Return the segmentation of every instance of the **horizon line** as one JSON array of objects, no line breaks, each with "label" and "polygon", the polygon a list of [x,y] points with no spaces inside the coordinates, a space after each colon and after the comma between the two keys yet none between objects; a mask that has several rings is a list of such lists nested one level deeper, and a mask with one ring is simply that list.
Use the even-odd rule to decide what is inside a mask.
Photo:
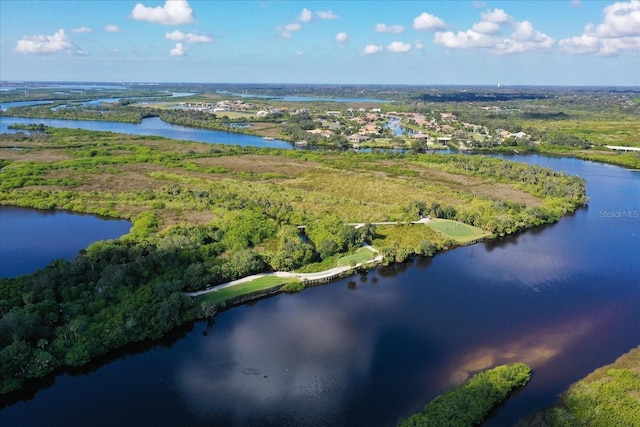
[{"label": "horizon line", "polygon": [[94,84],[107,83],[113,85],[277,85],[300,86],[385,86],[408,87],[486,87],[499,89],[506,88],[529,87],[556,88],[640,88],[640,84],[636,85],[619,84],[615,85],[609,84],[585,84],[579,85],[557,84],[518,84],[484,83],[469,84],[459,83],[435,83],[431,84],[423,83],[318,83],[265,82],[197,82],[175,81],[127,81],[91,80],[0,80],[0,86],[9,84],[13,85],[18,84],[50,83],[67,84],[75,83]]}]

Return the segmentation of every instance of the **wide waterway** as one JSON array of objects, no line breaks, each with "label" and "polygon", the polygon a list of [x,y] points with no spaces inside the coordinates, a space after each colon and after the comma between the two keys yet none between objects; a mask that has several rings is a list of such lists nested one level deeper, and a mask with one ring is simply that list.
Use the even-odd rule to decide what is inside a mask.
[{"label": "wide waterway", "polygon": [[433,397],[456,384],[475,371],[508,362],[523,361],[534,367],[532,382],[508,401],[487,425],[509,425],[531,411],[556,401],[557,395],[575,381],[640,344],[640,178],[640,173],[613,166],[566,158],[553,158],[533,155],[509,157],[585,177],[591,204],[551,225],[537,228],[519,235],[457,249],[406,264],[381,269],[292,295],[282,295],[220,313],[212,326],[200,321],[153,345],[130,347],[106,361],[33,385],[14,401],[5,401],[0,412],[0,425],[39,426],[46,418],[46,425],[195,425],[350,425],[387,426],[419,409]]},{"label": "wide waterway", "polygon": [[292,148],[292,144],[281,140],[267,140],[258,136],[229,132],[194,128],[171,124],[167,123],[156,117],[143,119],[141,124],[100,121],[94,121],[30,118],[0,116],[0,133],[20,131],[8,129],[11,124],[18,124],[41,123],[47,126],[65,128],[82,129],[96,131],[104,131],[136,135],[159,136],[175,139],[209,143],[216,143],[234,145],[279,148]]}]

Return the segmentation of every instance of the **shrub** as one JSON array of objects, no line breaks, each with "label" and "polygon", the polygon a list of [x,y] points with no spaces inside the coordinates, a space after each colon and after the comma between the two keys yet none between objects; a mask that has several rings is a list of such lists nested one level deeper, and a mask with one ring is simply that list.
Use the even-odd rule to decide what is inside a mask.
[{"label": "shrub", "polygon": [[509,365],[503,365],[477,374],[455,389],[438,396],[434,399],[420,412],[413,415],[407,419],[401,420],[398,425],[403,427],[414,426],[471,426],[480,424],[494,407],[506,398],[513,389],[524,385],[529,381],[531,373],[530,368],[521,362]]}]

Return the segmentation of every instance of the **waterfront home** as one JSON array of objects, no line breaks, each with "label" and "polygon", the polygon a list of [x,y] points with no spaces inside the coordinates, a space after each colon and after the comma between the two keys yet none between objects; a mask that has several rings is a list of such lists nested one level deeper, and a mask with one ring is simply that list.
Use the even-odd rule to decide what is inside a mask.
[{"label": "waterfront home", "polygon": [[361,134],[357,133],[359,134],[354,134],[347,137],[348,142],[353,143],[359,143],[370,140],[370,137],[366,135]]}]

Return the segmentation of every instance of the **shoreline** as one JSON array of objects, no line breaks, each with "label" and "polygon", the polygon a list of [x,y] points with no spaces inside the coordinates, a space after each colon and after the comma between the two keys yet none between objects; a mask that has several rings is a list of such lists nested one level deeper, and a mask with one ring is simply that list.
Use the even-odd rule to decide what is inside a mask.
[{"label": "shoreline", "polygon": [[[308,287],[326,284],[347,276],[362,269],[367,270],[374,268],[383,262],[384,256],[376,249],[369,245],[363,246],[376,254],[375,258],[352,265],[340,266],[314,273],[302,273],[282,271],[255,274],[199,291],[184,293],[192,298],[195,304],[198,297],[216,292],[267,277],[274,277],[286,279],[294,279],[303,287],[293,292],[301,291]],[[202,300],[200,306],[205,318],[213,318],[222,308],[224,310],[269,296],[288,291],[284,288],[287,283],[279,283],[261,289],[233,296],[221,302],[214,303],[213,310],[209,311],[205,306],[207,302]]]},{"label": "shoreline", "polygon": [[[285,279],[296,279],[302,287],[293,291],[283,289],[289,283],[279,283],[258,290],[254,290],[233,296],[221,302],[214,303],[212,307],[207,305],[207,301],[200,301],[201,313],[205,319],[213,318],[220,312],[240,305],[284,292],[298,292],[310,287],[327,284],[361,271],[366,271],[384,265],[385,256],[376,248],[368,244],[360,247],[368,249],[376,255],[372,259],[352,265],[340,266],[313,273],[302,273],[283,271],[279,271],[255,274],[214,286],[208,289],[184,293],[196,303],[198,297],[218,292],[222,290],[249,283],[267,277],[275,277]],[[466,241],[458,241],[455,246],[451,247],[446,246],[438,249],[431,257],[442,251],[454,249],[460,247],[472,245],[488,239],[493,240],[502,236],[487,234],[474,239]],[[404,222],[370,223],[389,225],[426,224],[434,219],[428,218],[423,218],[417,221]],[[350,223],[344,225],[351,225],[357,228],[364,223]],[[417,256],[426,256],[415,253],[410,258]],[[536,227],[531,227],[519,232],[523,232]],[[395,261],[389,264],[401,264]]]}]

